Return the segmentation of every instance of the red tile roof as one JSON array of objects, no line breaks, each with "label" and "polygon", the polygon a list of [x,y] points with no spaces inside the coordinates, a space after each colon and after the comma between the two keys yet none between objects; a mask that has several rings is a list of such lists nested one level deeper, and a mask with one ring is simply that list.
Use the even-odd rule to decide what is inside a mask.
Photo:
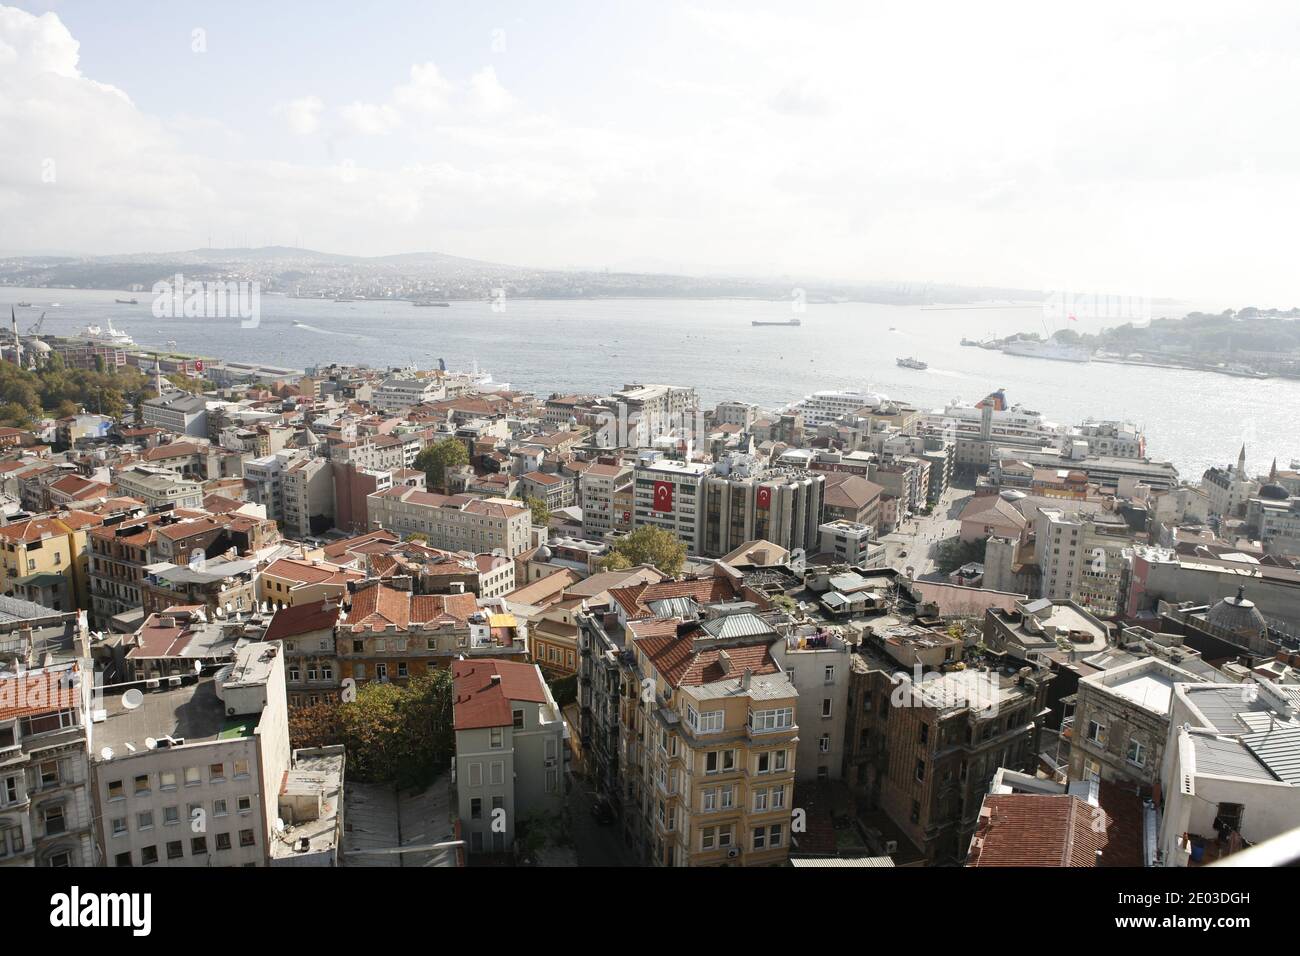
[{"label": "red tile roof", "polygon": [[281,640],[326,629],[333,628],[338,618],[340,606],[337,602],[317,602],[313,601],[291,607],[282,608],[275,612],[265,634],[264,640]]},{"label": "red tile roof", "polygon": [[67,676],[79,669],[75,666],[70,669],[33,673],[29,672],[19,676],[0,680],[0,721],[76,708],[78,704],[77,688],[67,685]]},{"label": "red tile roof", "polygon": [[[511,702],[522,701],[541,703],[546,701],[546,692],[536,665],[493,659],[470,661],[462,660],[453,662],[453,673],[455,697],[453,708],[455,731],[510,726],[513,720]],[[494,675],[501,677],[498,682],[491,681]]]},{"label": "red tile roof", "polygon": [[677,632],[678,619],[638,621],[629,625],[637,649],[645,653],[664,680],[673,687],[702,685],[739,678],[748,667],[756,676],[776,673],[780,670],[764,643],[724,648],[732,664],[724,670],[720,648],[696,649],[690,633],[680,636]]},{"label": "red tile roof", "polygon": [[1074,795],[1000,794],[985,797],[977,829],[971,844],[967,866],[1084,867],[1141,866],[1143,861],[1140,798],[1135,792],[1103,783],[1098,807]]},{"label": "red tile roof", "polygon": [[364,588],[353,595],[346,625],[354,632],[369,630],[381,631],[392,624],[404,630],[414,627],[448,624],[453,626],[466,624],[468,617],[477,612],[477,600],[474,594],[430,595],[417,595],[391,588],[381,583]]}]

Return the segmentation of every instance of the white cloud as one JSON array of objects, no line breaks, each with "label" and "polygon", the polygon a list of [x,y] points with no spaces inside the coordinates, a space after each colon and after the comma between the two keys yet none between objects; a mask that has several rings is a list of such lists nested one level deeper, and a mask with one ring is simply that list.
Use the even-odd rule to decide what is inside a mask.
[{"label": "white cloud", "polygon": [[324,109],[323,101],[319,97],[310,95],[279,104],[275,110],[276,114],[283,117],[289,130],[296,135],[310,135],[319,129],[321,115]]},{"label": "white cloud", "polygon": [[515,99],[501,84],[493,67],[489,66],[475,73],[470,79],[470,99],[473,106],[484,113],[497,114],[510,110],[516,103]]},{"label": "white cloud", "polygon": [[362,135],[380,135],[389,133],[401,125],[401,116],[395,108],[386,104],[373,104],[356,101],[339,109],[340,117],[351,130]]},{"label": "white cloud", "polygon": [[392,95],[395,103],[400,109],[426,113],[440,112],[446,108],[454,87],[443,75],[435,63],[427,62],[423,64],[413,64],[410,69],[410,78],[408,83],[395,88]]}]

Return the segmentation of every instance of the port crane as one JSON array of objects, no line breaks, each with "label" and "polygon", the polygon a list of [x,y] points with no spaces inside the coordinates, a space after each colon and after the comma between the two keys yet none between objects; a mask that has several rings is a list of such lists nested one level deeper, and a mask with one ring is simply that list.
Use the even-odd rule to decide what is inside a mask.
[{"label": "port crane", "polygon": [[26,332],[27,335],[38,335],[41,331],[46,314],[43,310],[38,321],[28,328]]}]

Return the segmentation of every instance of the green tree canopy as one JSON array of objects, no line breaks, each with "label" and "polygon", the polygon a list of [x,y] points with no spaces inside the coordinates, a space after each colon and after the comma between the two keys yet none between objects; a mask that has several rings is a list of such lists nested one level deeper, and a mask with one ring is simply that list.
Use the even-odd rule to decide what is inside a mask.
[{"label": "green tree canopy", "polygon": [[448,470],[469,464],[468,453],[463,443],[453,437],[448,437],[425,447],[416,458],[415,466],[425,472],[427,485],[431,489],[446,490],[446,477]]},{"label": "green tree canopy", "polygon": [[652,526],[643,526],[621,538],[613,545],[611,551],[601,563],[603,570],[620,570],[642,564],[649,564],[670,577],[680,573],[685,561],[686,548],[672,533]]},{"label": "green tree canopy", "polygon": [[533,496],[527,496],[524,500],[532,513],[531,521],[534,526],[548,527],[551,516],[551,512],[544,501]]}]

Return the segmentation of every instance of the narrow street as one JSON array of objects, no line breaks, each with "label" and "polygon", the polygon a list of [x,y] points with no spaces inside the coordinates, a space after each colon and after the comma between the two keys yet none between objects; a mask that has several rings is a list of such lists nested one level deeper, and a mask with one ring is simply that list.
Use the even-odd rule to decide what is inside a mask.
[{"label": "narrow street", "polygon": [[620,824],[617,820],[607,824],[601,824],[592,816],[593,796],[579,777],[573,776],[567,807],[570,817],[570,828],[579,866],[619,867],[635,865],[630,851],[623,843]]}]

